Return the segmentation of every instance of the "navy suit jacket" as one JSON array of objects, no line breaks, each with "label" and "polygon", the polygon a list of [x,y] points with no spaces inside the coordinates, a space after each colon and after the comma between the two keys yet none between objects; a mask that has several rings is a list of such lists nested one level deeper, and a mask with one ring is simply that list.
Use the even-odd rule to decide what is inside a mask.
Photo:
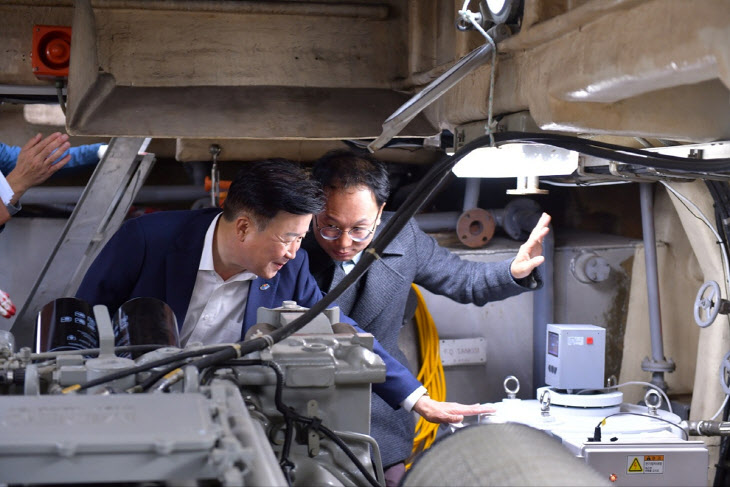
[{"label": "navy suit jacket", "polygon": [[[137,297],[155,297],[167,303],[175,313],[179,328],[183,324],[194,287],[207,229],[215,216],[219,213],[219,208],[190,211],[166,211],[147,215],[126,221],[104,247],[87,272],[75,296],[93,305],[104,304],[112,315],[124,302]],[[242,340],[246,331],[256,323],[257,308],[262,307],[279,308],[284,300],[294,300],[301,306],[310,307],[322,298],[322,294],[309,270],[308,257],[303,249],[271,279],[257,278],[251,282],[241,333]],[[373,391],[395,409],[406,397],[421,385],[409,370],[388,354],[376,340],[374,350],[384,361],[387,369],[385,383],[373,384]],[[343,315],[342,321],[354,324],[352,320]]]}]

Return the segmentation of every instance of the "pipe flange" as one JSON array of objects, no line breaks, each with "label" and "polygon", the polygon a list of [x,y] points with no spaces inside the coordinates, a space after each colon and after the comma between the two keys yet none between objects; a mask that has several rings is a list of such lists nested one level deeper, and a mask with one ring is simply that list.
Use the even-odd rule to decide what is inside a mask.
[{"label": "pipe flange", "polygon": [[676,369],[676,365],[672,359],[667,359],[659,361],[645,357],[641,364],[642,370],[649,372],[664,372],[671,373]]},{"label": "pipe flange", "polygon": [[456,229],[459,240],[465,245],[472,248],[477,248],[486,245],[493,236],[495,231],[496,225],[495,219],[489,211],[479,208],[473,208],[462,213],[457,222]]}]

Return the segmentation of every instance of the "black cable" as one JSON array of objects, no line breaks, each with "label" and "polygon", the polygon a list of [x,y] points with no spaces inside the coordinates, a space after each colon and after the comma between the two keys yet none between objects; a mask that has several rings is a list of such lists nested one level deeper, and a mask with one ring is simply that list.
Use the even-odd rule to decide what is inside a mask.
[{"label": "black cable", "polygon": [[58,79],[55,84],[57,93],[57,97],[60,107],[61,108],[64,115],[66,115],[66,107],[65,102],[63,96],[63,92],[64,82],[62,79]]},{"label": "black cable", "polygon": [[[166,375],[178,368],[181,368],[190,362],[182,360],[160,371],[152,373],[145,381],[134,387],[136,391],[141,392],[145,391]],[[251,365],[261,365],[261,360],[240,360],[236,361],[231,361],[220,364],[219,367],[224,367],[230,365],[242,366]],[[206,368],[201,375],[200,382],[203,385],[213,378],[206,375],[212,375],[216,369],[212,368]]]},{"label": "black cable", "polygon": [[[284,378],[282,369],[276,362],[257,359],[249,360],[231,360],[223,364],[224,366],[249,365],[262,365],[270,368],[275,373],[275,386],[274,401],[276,408],[284,417],[286,426],[285,441],[280,460],[280,465],[283,469],[292,463],[288,459],[289,450],[291,445],[291,435],[293,435],[293,421],[299,422],[316,431],[320,431],[334,441],[343,451],[373,487],[382,487],[345,443],[331,430],[322,424],[320,418],[313,418],[299,414],[296,410],[284,404],[282,399]],[[283,472],[288,476],[288,471]]]},{"label": "black cable", "polygon": [[203,371],[200,375],[200,385],[209,385],[211,381],[216,370],[215,368],[208,368]]},{"label": "black cable", "polygon": [[176,369],[181,367],[185,365],[184,361],[178,361],[160,371],[152,372],[150,376],[139,384],[132,388],[137,392],[145,392],[153,385],[165,376]]},{"label": "black cable", "polygon": [[228,345],[217,347],[210,347],[205,349],[182,352],[178,354],[141,365],[132,367],[115,372],[87,382],[83,384],[77,384],[78,387],[71,386],[68,388],[69,392],[76,391],[80,391],[134,374],[145,371],[160,366],[166,365],[173,362],[182,360],[186,358],[196,357],[213,351],[232,347]]},{"label": "black cable", "polygon": [[603,422],[612,417],[622,415],[630,415],[648,418],[658,420],[666,423],[682,431],[686,441],[689,441],[689,436],[687,432],[682,428],[678,425],[666,419],[659,416],[654,416],[646,414],[637,413],[629,412],[618,412],[607,416],[598,423],[597,428],[601,427]]},{"label": "black cable", "polygon": [[[527,142],[534,142],[561,147],[567,146],[574,147],[576,151],[585,153],[583,149],[592,148],[604,150],[615,153],[629,154],[633,154],[649,160],[681,162],[687,164],[687,170],[696,167],[696,163],[704,160],[694,158],[675,156],[629,147],[588,139],[566,135],[543,133],[511,132],[504,132],[495,135],[495,140],[506,141],[504,140],[514,141],[521,140]],[[709,159],[703,161],[711,161],[720,162],[724,164],[730,163],[730,159],[726,158],[720,158],[718,159]],[[616,157],[615,155],[610,158]]]},{"label": "black cable", "polygon": [[292,482],[291,473],[295,466],[295,465],[289,458],[291,447],[293,442],[294,430],[294,421],[290,414],[284,414],[285,425],[285,429],[284,433],[285,437],[280,456],[280,467],[289,486],[291,486]]},{"label": "black cable", "polygon": [[[380,483],[375,479],[348,446],[331,430],[322,424],[320,418],[313,418],[299,414],[292,408],[285,405],[282,400],[283,380],[284,380],[283,373],[280,366],[276,362],[268,361],[261,361],[261,364],[270,368],[274,371],[276,378],[275,394],[274,397],[276,408],[284,417],[302,423],[307,426],[316,431],[320,431],[330,438],[350,459],[360,472],[373,487],[382,487]],[[282,463],[284,460],[284,455],[282,455]]]},{"label": "black cable", "polygon": [[[293,462],[288,459],[293,439],[294,428],[293,421],[294,419],[292,414],[293,410],[284,404],[282,399],[283,389],[283,373],[279,365],[274,362],[266,361],[259,359],[235,359],[226,361],[216,365],[216,368],[229,366],[248,366],[257,365],[266,366],[272,369],[275,375],[275,389],[274,400],[277,410],[283,415],[285,423],[285,438],[280,457],[279,463],[288,485],[291,485],[291,472],[294,466]],[[211,367],[205,370],[214,372],[215,368]]]},{"label": "black cable", "polygon": [[[143,353],[155,350],[163,347],[167,347],[170,345],[158,344],[160,345],[148,344],[142,345],[133,345],[114,347],[115,354],[130,353]],[[37,358],[33,358],[33,361],[43,361],[69,354],[67,353],[54,353],[52,350],[47,352],[40,352],[32,354],[34,355],[41,356]],[[74,353],[82,353],[86,356],[98,356],[100,352],[100,349],[82,349],[78,350],[74,350]]]},{"label": "black cable", "polygon": [[505,132],[495,134],[495,141],[500,142],[528,142],[550,145],[613,161],[647,167],[694,173],[699,172],[723,172],[730,170],[730,159],[726,158],[701,160],[686,157],[672,156],[649,151],[571,136],[553,134],[535,133]]},{"label": "black cable", "polygon": [[247,366],[262,365],[262,359],[236,359],[234,360],[230,360],[217,365],[216,367],[210,367],[201,372],[200,379],[200,384],[205,385],[209,384],[213,377],[212,377],[218,368],[238,366]]},{"label": "black cable", "polygon": [[705,184],[709,191],[713,199],[715,208],[716,226],[720,233],[727,248],[728,240],[730,233],[730,191],[726,182],[712,181],[705,181]]},{"label": "black cable", "polygon": [[367,471],[357,457],[341,438],[340,438],[331,430],[313,418],[303,417],[298,420],[308,422],[310,427],[316,431],[319,431],[323,433],[333,441],[350,459],[357,467],[373,487],[382,487],[380,483]]}]

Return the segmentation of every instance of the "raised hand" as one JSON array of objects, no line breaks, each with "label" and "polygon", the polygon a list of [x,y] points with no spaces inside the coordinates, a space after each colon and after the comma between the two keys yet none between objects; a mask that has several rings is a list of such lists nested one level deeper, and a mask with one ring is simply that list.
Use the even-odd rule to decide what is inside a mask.
[{"label": "raised hand", "polygon": [[521,279],[527,277],[537,267],[545,261],[542,255],[542,241],[549,232],[549,225],[552,217],[544,212],[526,242],[520,246],[517,255],[513,261],[510,268],[512,276],[516,279]]},{"label": "raised hand", "polygon": [[57,132],[45,138],[38,134],[29,140],[22,148],[18,157],[15,168],[9,173],[6,179],[15,194],[10,202],[16,204],[20,198],[29,188],[43,183],[53,174],[71,160],[70,154],[59,160],[60,156],[69,148],[68,135]]}]

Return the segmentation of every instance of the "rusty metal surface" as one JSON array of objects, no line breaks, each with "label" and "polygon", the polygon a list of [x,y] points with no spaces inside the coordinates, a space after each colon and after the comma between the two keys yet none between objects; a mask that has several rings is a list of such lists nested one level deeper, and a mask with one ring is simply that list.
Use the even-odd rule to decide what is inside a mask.
[{"label": "rusty metal surface", "polygon": [[471,248],[478,248],[487,245],[494,235],[496,227],[495,219],[489,211],[479,208],[473,208],[462,213],[457,222],[456,231],[461,242]]}]

